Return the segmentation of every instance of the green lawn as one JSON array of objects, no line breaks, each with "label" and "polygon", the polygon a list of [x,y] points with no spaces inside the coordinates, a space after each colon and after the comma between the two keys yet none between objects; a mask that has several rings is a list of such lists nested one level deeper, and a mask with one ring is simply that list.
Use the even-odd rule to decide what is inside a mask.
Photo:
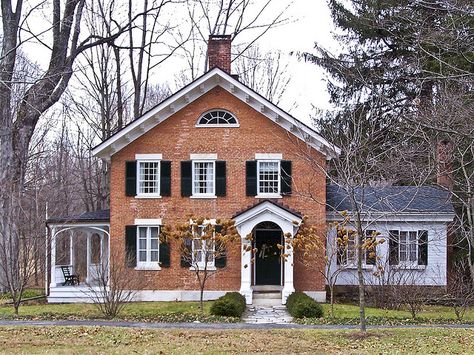
[{"label": "green lawn", "polygon": [[[452,308],[444,306],[436,306],[428,305],[423,307],[423,311],[416,316],[422,321],[425,320],[438,320],[455,321],[456,317]],[[411,313],[407,310],[392,310],[367,307],[366,310],[366,317],[371,318],[401,320],[411,319]],[[334,304],[335,313],[335,317],[341,319],[357,319],[359,316],[359,307],[355,305]],[[466,313],[463,319],[464,322],[469,323],[474,323],[474,307],[471,307]],[[325,318],[329,318],[330,310],[330,304],[323,304]]]},{"label": "green lawn", "polygon": [[272,354],[305,353],[309,354],[320,353],[356,354],[388,353],[415,354],[437,353],[442,354],[474,353],[474,329],[396,329],[372,331],[368,337],[362,337],[353,331],[325,330],[192,330],[186,329],[158,330],[90,327],[0,327],[0,353],[21,354],[51,353],[58,354],[89,354],[96,353],[119,354],[128,353],[203,354],[251,353]]}]

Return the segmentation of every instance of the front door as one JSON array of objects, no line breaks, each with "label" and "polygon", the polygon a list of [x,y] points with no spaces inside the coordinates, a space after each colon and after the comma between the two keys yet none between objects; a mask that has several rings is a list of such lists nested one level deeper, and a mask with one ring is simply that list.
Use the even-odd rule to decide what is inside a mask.
[{"label": "front door", "polygon": [[281,243],[282,234],[281,230],[255,230],[255,246],[257,249],[255,256],[255,285],[281,285],[281,252],[276,245]]}]

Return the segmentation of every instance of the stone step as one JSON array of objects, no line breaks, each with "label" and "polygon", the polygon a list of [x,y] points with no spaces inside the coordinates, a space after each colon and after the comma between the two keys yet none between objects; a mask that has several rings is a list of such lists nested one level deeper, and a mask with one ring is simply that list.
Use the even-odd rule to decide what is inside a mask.
[{"label": "stone step", "polygon": [[281,292],[255,292],[254,290],[253,294],[253,298],[256,299],[281,299]]},{"label": "stone step", "polygon": [[254,298],[252,302],[252,306],[262,306],[269,307],[278,306],[282,305],[281,300],[281,298]]},{"label": "stone step", "polygon": [[269,291],[278,292],[282,291],[283,287],[284,286],[274,285],[255,285],[253,286],[252,287],[253,291]]}]

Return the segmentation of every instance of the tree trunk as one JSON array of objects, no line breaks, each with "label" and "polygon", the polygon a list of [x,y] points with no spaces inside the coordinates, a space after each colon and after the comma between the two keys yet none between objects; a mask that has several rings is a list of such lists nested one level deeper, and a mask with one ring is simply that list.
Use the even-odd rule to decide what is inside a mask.
[{"label": "tree trunk", "polygon": [[330,286],[330,308],[331,318],[334,318],[334,286]]}]

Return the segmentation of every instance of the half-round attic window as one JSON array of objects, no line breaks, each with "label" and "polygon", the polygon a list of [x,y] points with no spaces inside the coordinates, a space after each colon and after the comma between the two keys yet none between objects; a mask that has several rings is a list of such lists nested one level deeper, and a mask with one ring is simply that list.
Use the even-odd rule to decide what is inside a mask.
[{"label": "half-round attic window", "polygon": [[227,127],[238,127],[239,125],[237,120],[235,116],[229,112],[224,110],[215,109],[207,112],[202,115],[197,122],[197,126],[214,127],[226,126]]}]

